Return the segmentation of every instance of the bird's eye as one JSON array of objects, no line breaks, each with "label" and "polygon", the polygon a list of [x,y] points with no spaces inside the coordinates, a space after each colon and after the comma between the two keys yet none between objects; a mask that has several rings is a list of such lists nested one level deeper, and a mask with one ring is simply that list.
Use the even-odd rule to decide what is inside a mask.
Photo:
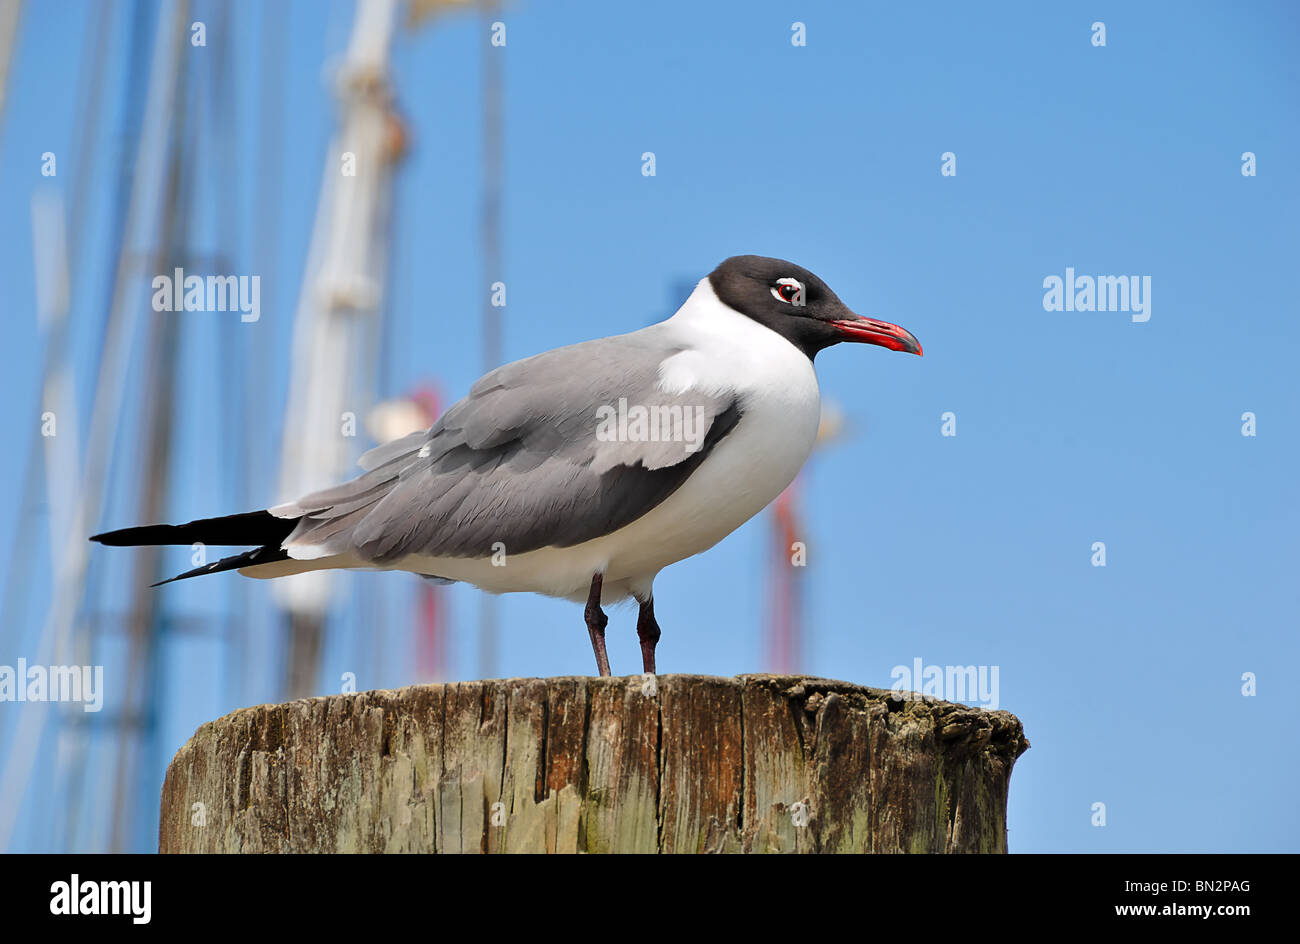
[{"label": "bird's eye", "polygon": [[797,306],[802,306],[804,302],[804,284],[793,278],[781,278],[771,288],[772,294],[779,300]]}]

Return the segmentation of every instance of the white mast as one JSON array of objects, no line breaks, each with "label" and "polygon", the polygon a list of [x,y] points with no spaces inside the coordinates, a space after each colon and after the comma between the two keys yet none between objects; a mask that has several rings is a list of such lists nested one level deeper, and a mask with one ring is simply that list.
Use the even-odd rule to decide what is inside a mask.
[{"label": "white mast", "polygon": [[[314,229],[295,320],[292,370],[282,449],[281,497],[288,501],[345,477],[353,459],[353,439],[369,398],[388,252],[387,239],[393,163],[399,152],[387,73],[390,45],[396,24],[397,0],[358,0],[350,45],[334,79],[341,127],[327,150]],[[291,698],[309,694],[315,681],[324,616],[335,582],[335,575],[319,572],[276,580],[276,598],[290,615],[288,686]]]}]

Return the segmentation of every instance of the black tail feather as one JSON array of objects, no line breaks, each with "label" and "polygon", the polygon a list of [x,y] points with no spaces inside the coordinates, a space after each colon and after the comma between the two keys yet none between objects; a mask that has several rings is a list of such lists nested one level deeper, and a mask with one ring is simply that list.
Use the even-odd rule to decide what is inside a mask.
[{"label": "black tail feather", "polygon": [[261,547],[236,555],[224,558],[212,563],[204,565],[151,585],[157,587],[174,581],[252,566],[258,564],[270,563],[287,559],[289,555],[276,544]]},{"label": "black tail feather", "polygon": [[278,547],[297,525],[297,519],[277,518],[264,510],[200,520],[178,525],[159,524],[121,529],[92,536],[90,540],[109,546],[188,545],[199,543],[210,545],[265,545]]}]

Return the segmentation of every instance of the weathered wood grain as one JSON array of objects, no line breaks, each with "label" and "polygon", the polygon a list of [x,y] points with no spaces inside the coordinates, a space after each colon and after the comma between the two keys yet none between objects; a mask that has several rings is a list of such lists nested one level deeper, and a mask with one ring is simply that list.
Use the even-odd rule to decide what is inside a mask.
[{"label": "weathered wood grain", "polygon": [[202,726],[169,764],[161,797],[160,852],[751,852],[1006,852],[1006,798],[1013,763],[1029,745],[1015,716],[932,700],[897,700],[890,692],[817,678],[752,675],[734,679],[669,674],[660,677],[517,679],[454,683],[324,697],[243,709]]}]

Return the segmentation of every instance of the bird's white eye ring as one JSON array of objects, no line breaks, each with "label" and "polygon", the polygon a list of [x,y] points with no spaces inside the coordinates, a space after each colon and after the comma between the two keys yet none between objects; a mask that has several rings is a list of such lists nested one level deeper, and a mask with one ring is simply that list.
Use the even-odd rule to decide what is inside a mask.
[{"label": "bird's white eye ring", "polygon": [[780,278],[770,289],[774,297],[781,301],[797,306],[802,306],[804,302],[804,285],[795,278]]}]

